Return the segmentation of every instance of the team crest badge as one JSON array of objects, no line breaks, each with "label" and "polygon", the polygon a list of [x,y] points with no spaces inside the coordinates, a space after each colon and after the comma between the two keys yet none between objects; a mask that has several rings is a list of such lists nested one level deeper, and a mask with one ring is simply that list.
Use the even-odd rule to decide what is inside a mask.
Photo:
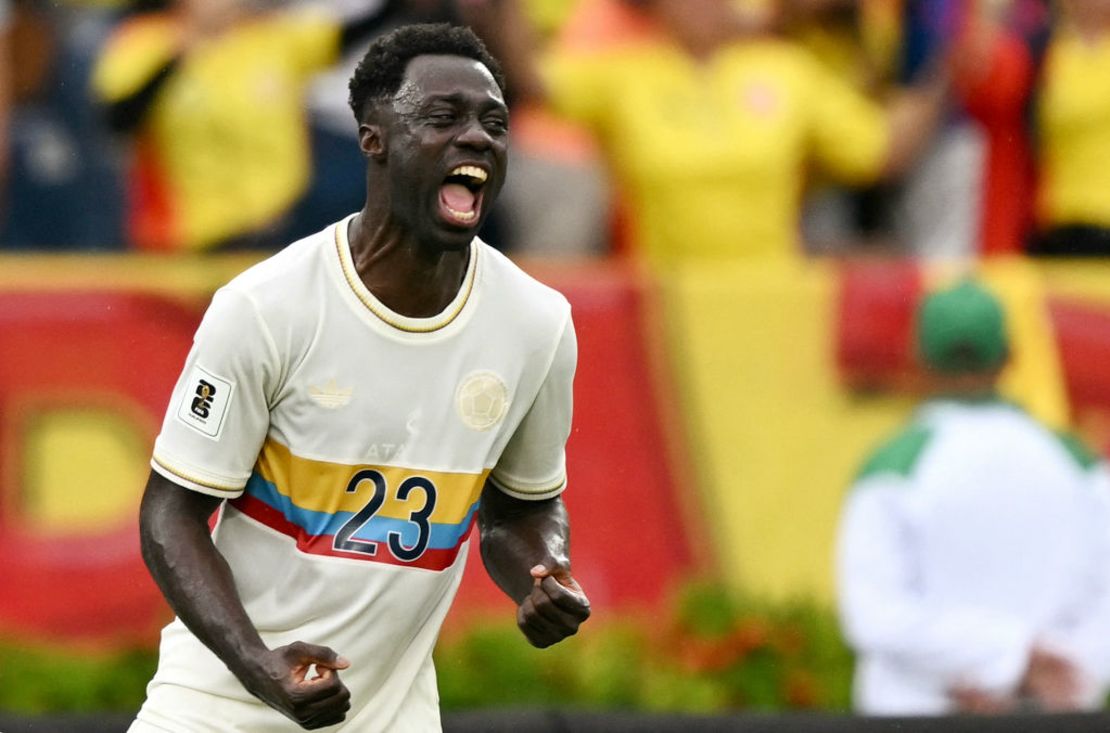
[{"label": "team crest badge", "polygon": [[490,371],[478,371],[468,375],[460,382],[456,396],[456,406],[458,413],[465,424],[474,430],[483,431],[489,430],[501,422],[508,410],[510,403],[507,387],[498,375]]}]

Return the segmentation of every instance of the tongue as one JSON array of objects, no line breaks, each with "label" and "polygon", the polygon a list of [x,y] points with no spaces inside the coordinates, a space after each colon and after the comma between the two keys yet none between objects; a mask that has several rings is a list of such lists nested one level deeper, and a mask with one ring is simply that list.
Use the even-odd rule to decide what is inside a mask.
[{"label": "tongue", "polygon": [[452,183],[444,185],[441,189],[441,195],[444,202],[452,209],[459,212],[468,213],[472,211],[475,203],[475,196],[467,187],[461,184]]}]

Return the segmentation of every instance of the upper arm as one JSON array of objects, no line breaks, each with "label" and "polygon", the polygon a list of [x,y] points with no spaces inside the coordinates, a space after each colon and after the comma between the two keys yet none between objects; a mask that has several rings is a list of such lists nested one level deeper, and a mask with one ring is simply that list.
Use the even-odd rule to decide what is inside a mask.
[{"label": "upper arm", "polygon": [[479,508],[479,521],[482,526],[486,527],[530,516],[557,515],[565,511],[563,500],[560,495],[540,500],[530,500],[514,497],[488,481],[483,490]]},{"label": "upper arm", "polygon": [[151,469],[143,495],[140,510],[140,529],[143,534],[150,534],[162,521],[189,522],[207,524],[211,516],[222,502],[220,498],[189,490]]},{"label": "upper arm", "polygon": [[219,498],[233,498],[239,495],[251,473],[269,428],[269,409],[279,376],[276,347],[257,310],[245,295],[224,289],[217,293],[198,330],[184,368],[172,394],[160,434],[156,440],[152,462],[154,470],[173,483]]},{"label": "upper arm", "polygon": [[525,500],[547,499],[558,495],[566,486],[565,445],[570,432],[573,406],[573,381],[577,359],[577,342],[572,322],[568,313],[560,339],[553,353],[550,365],[534,401],[511,437],[490,476],[491,482],[508,495]]}]

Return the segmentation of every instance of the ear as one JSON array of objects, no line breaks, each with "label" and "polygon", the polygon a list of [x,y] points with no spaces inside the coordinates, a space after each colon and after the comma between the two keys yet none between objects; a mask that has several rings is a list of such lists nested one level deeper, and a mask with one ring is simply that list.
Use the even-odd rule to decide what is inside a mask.
[{"label": "ear", "polygon": [[365,156],[379,161],[384,160],[386,153],[385,131],[383,126],[376,124],[364,123],[359,126],[358,132],[360,149]]}]

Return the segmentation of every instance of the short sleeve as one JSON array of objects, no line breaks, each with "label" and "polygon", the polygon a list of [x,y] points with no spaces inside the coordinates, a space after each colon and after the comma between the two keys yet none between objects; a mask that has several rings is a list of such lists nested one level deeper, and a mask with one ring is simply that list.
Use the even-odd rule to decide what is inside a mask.
[{"label": "short sleeve", "polygon": [[490,476],[492,483],[505,493],[515,498],[526,500],[539,500],[551,498],[560,494],[566,486],[565,445],[570,433],[573,404],[572,388],[577,358],[577,345],[573,324],[568,314],[562,335],[553,355],[547,374],[533,403],[510,440]]},{"label": "short sleeve", "polygon": [[814,156],[829,173],[848,183],[868,183],[874,181],[882,170],[889,148],[889,126],[884,109],[813,59],[810,91],[810,135]]},{"label": "short sleeve", "polygon": [[254,305],[245,295],[225,288],[216,294],[197,332],[183,371],[174,389],[152,457],[152,468],[166,478],[189,489],[224,498],[233,498],[241,493],[250,475],[269,427],[269,396],[274,390],[278,372],[276,347]]}]

